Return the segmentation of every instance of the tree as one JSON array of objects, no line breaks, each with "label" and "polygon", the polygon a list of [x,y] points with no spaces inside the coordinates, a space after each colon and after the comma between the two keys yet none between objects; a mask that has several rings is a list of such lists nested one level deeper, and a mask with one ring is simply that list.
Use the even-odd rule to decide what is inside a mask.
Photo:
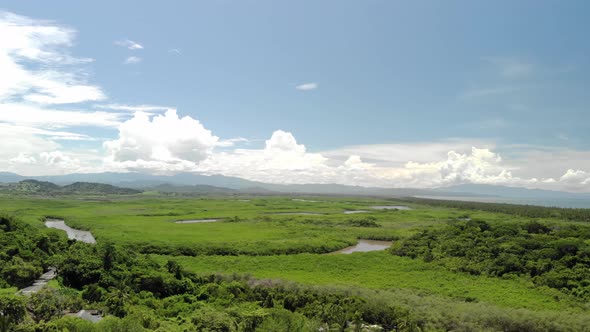
[{"label": "tree", "polygon": [[32,294],[29,303],[30,308],[36,321],[49,321],[52,319],[62,317],[65,309],[65,299],[61,292],[52,288],[46,287]]},{"label": "tree", "polygon": [[130,289],[122,283],[117,287],[110,287],[109,292],[106,297],[105,303],[110,313],[115,316],[120,317],[124,317],[127,313],[126,305],[130,302]]},{"label": "tree", "polygon": [[176,261],[170,260],[169,260],[166,265],[167,268],[169,272],[170,273],[174,275],[176,279],[182,279],[183,273],[182,268]]},{"label": "tree", "polygon": [[0,296],[0,331],[3,332],[9,331],[10,327],[17,324],[23,322],[26,315],[26,306],[24,298],[20,297],[3,295],[4,296]]}]

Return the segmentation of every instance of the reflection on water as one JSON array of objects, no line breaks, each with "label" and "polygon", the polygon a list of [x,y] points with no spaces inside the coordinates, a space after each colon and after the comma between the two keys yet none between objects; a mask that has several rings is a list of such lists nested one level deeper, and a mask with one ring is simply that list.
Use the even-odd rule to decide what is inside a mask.
[{"label": "reflection on water", "polygon": [[364,240],[361,239],[355,246],[348,247],[337,251],[332,253],[337,254],[350,254],[356,252],[362,252],[379,251],[384,250],[390,247],[393,241]]},{"label": "reflection on water", "polygon": [[192,220],[180,220],[175,222],[175,223],[180,224],[199,223],[217,222],[218,221],[222,219],[194,219]]},{"label": "reflection on water", "polygon": [[66,231],[68,238],[71,239],[93,244],[97,242],[96,241],[91,232],[87,231],[83,231],[74,229],[70,227],[65,224],[64,220],[56,219],[46,219],[45,225],[50,228],[60,229],[61,230]]},{"label": "reflection on water", "polygon": [[343,212],[345,213],[343,214],[352,214],[367,213],[371,211],[363,210],[348,210]]}]

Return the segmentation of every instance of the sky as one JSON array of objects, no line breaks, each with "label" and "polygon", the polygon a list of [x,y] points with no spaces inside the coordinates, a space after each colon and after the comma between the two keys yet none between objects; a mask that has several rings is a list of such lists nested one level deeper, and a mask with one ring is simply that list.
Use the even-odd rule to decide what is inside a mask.
[{"label": "sky", "polygon": [[334,183],[363,186],[429,188],[468,183],[489,184],[590,193],[590,44],[588,40],[590,3],[586,1],[256,1],[94,1],[0,1],[0,11],[0,171],[29,175],[111,172],[180,173],[219,174],[272,183]]}]

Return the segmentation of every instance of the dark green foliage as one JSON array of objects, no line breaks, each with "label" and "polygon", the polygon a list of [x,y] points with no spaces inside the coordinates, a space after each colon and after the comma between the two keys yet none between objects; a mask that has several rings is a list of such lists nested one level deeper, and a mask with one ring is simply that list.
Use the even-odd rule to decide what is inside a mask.
[{"label": "dark green foliage", "polygon": [[10,216],[0,215],[0,288],[4,287],[13,286],[20,288],[26,287],[40,275],[49,264],[51,255],[61,250],[67,245],[65,239],[53,233],[46,234],[31,226]]},{"label": "dark green foliage", "polygon": [[54,289],[46,287],[36,293],[33,293],[29,301],[29,307],[36,321],[49,321],[56,318],[62,317],[63,313],[66,308],[66,298],[62,293]]},{"label": "dark green foliage", "polygon": [[376,218],[372,216],[362,218],[358,219],[352,219],[348,220],[348,222],[351,226],[356,227],[381,227],[381,225],[376,222]]},{"label": "dark green foliage", "polygon": [[84,289],[82,293],[82,298],[90,303],[94,303],[101,302],[104,298],[106,294],[107,293],[105,289],[101,287],[97,284],[91,284],[84,286]]},{"label": "dark green foliage", "polygon": [[572,225],[553,226],[535,221],[522,225],[514,223],[496,223],[492,224],[478,220],[452,222],[443,228],[425,230],[405,240],[395,243],[391,249],[392,253],[401,256],[420,257],[427,261],[435,261],[453,270],[477,275],[481,274],[500,277],[507,275],[516,275],[528,277],[537,285],[544,285],[588,300],[588,286],[590,282],[590,246],[586,243],[590,237],[590,226]]},{"label": "dark green foliage", "polygon": [[310,320],[302,314],[296,313],[291,313],[290,311],[283,309],[275,309],[269,310],[269,314],[257,328],[256,331],[264,332],[287,331],[299,331],[304,332],[319,331],[320,324],[313,320]]},{"label": "dark green foliage", "polygon": [[237,331],[237,323],[228,313],[208,307],[206,307],[201,310],[197,311],[197,313],[191,317],[191,321],[197,331],[203,331],[230,332]]},{"label": "dark green foliage", "polygon": [[24,321],[26,313],[26,303],[24,298],[20,297],[12,296],[0,295],[0,331],[3,332],[9,331],[12,327]]}]

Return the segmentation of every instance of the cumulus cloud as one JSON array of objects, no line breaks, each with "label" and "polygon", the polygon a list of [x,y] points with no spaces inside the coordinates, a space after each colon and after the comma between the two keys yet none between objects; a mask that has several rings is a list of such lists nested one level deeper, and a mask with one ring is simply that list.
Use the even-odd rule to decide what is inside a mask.
[{"label": "cumulus cloud", "polygon": [[0,102],[11,100],[22,100],[42,104],[64,104],[100,100],[106,97],[99,87],[85,83],[85,76],[80,68],[77,72],[61,70],[64,66],[84,64],[93,60],[73,57],[67,52],[67,48],[72,46],[75,33],[72,29],[55,24],[51,22],[36,20],[6,12],[0,12],[0,43]]},{"label": "cumulus cloud", "polygon": [[306,83],[300,84],[295,87],[297,90],[304,91],[308,91],[317,89],[319,86],[319,84],[314,82],[309,82],[311,83]]},{"label": "cumulus cloud", "polygon": [[[454,141],[432,144],[363,146],[346,148],[341,151],[330,151],[325,153],[309,152],[304,144],[299,143],[291,132],[276,130],[261,148],[221,150],[215,148],[232,146],[232,140],[220,140],[196,120],[190,117],[179,118],[175,110],[170,110],[162,115],[152,116],[140,112],[120,126],[119,139],[103,143],[109,155],[109,170],[140,170],[161,173],[171,173],[184,171],[240,177],[256,181],[285,184],[326,183],[382,187],[430,188],[469,183],[489,184],[551,189],[563,188],[574,191],[590,191],[590,177],[587,172],[570,170],[563,176],[556,178],[539,178],[514,176],[513,171],[519,168],[504,161],[502,157],[490,147],[478,148]],[[363,154],[369,156],[371,163],[363,158]],[[449,152],[448,147],[456,147]]]},{"label": "cumulus cloud", "polygon": [[173,108],[164,114],[151,117],[148,113],[137,112],[133,118],[120,125],[118,139],[104,142],[104,147],[110,155],[110,162],[123,167],[132,167],[162,170],[184,170],[194,166],[198,162],[204,160],[212,151],[219,139],[203,126],[199,121],[187,116],[180,118]]},{"label": "cumulus cloud", "polygon": [[126,39],[124,40],[115,41],[115,45],[120,46],[126,48],[130,50],[139,50],[144,48],[142,45],[136,42],[131,40]]},{"label": "cumulus cloud", "polygon": [[87,151],[83,158],[72,153],[61,151],[62,147],[57,141],[70,140],[92,140],[93,138],[80,134],[70,132],[50,130],[24,126],[9,125],[0,123],[0,142],[2,142],[2,149],[0,149],[0,169],[4,171],[13,172],[23,175],[44,175],[63,174],[77,172],[101,171],[96,163],[90,162],[93,158],[92,153]]},{"label": "cumulus cloud", "polygon": [[284,183],[288,182],[295,183],[308,183],[323,176],[319,173],[330,169],[325,164],[328,159],[317,153],[308,153],[303,145],[297,143],[292,134],[278,129],[272,134],[271,138],[266,140],[264,149],[239,149],[229,152],[217,152],[212,154],[198,165],[196,170],[210,174],[222,174],[230,176],[238,176],[257,181],[277,183]]},{"label": "cumulus cloud", "polygon": [[81,153],[67,152],[59,150],[51,150],[33,153],[28,153],[22,152],[9,159],[7,167],[8,170],[23,175],[59,175],[73,173],[93,173],[101,170],[101,167],[98,166],[96,157],[87,153]]},{"label": "cumulus cloud", "polygon": [[[470,154],[462,154],[452,151],[447,153],[446,160],[422,163],[418,162],[406,162],[403,166],[379,165],[363,161],[359,155],[351,155],[343,161],[332,160],[320,153],[309,153],[303,144],[299,144],[291,133],[278,130],[266,141],[264,149],[237,149],[232,152],[214,153],[196,167],[199,171],[208,173],[244,177],[251,180],[278,183],[335,183],[353,185],[388,187],[434,187],[468,182],[489,183],[511,178],[510,172],[500,166],[501,158],[490,150],[473,148]],[[408,155],[397,158],[411,157]]]},{"label": "cumulus cloud", "polygon": [[[389,163],[385,155],[378,158],[378,163],[365,162],[359,155],[351,155],[343,161],[326,157],[320,153],[309,153],[302,144],[298,144],[292,134],[282,131],[276,131],[266,143],[264,149],[258,150],[237,149],[232,152],[214,153],[197,166],[197,170],[207,173],[243,177],[251,180],[276,183],[332,183],[352,185],[384,187],[431,188],[470,183],[553,189],[565,189],[573,191],[590,191],[590,175],[582,171],[570,171],[557,180],[552,178],[525,178],[513,175],[513,167],[503,161],[499,154],[487,148],[471,147],[467,152],[448,151],[444,157],[437,157],[438,153],[431,155],[431,161],[408,161],[401,165],[397,162]],[[405,155],[397,156],[392,159],[411,160],[413,156],[409,150]]]},{"label": "cumulus cloud", "polygon": [[581,170],[568,169],[565,174],[560,177],[559,182],[563,183],[566,187],[566,189],[573,190],[581,189],[579,187],[590,187],[590,172],[588,172]]}]

